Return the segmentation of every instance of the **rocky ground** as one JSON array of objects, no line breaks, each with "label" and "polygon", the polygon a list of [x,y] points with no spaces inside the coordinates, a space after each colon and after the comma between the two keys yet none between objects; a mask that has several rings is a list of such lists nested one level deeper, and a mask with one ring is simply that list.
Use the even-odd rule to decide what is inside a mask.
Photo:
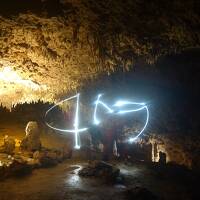
[{"label": "rocky ground", "polygon": [[32,170],[36,168],[41,168],[54,166],[66,159],[70,157],[69,156],[68,152],[46,149],[44,148],[39,151],[31,152],[25,151],[21,151],[14,153],[16,154],[11,155],[4,153],[0,153],[0,180],[4,180],[6,178],[13,176],[18,176],[18,177],[31,173]]},{"label": "rocky ground", "polygon": [[195,189],[195,185],[190,178],[187,177],[185,172],[176,176],[165,169],[157,166],[154,166],[143,163],[137,163],[125,165],[124,163],[119,162],[109,163],[120,169],[120,175],[123,179],[121,181],[111,182],[107,181],[104,176],[96,177],[80,176],[79,174],[80,170],[88,166],[85,161],[69,160],[52,168],[46,168],[34,170],[31,174],[21,178],[18,177],[14,178],[10,178],[0,182],[0,200],[11,199],[16,200],[14,199],[26,200],[24,199],[36,200],[43,199],[47,200],[54,199],[60,200],[69,199],[73,200],[86,199],[98,200],[103,199],[168,199],[172,200],[185,199],[198,199],[198,195],[193,192],[198,189]]},{"label": "rocky ground", "polygon": [[[59,140],[62,141],[59,137],[54,136],[52,139],[48,132],[45,136],[41,137],[42,131],[38,127],[37,122],[31,122],[27,125],[25,131],[21,126],[12,124],[9,126],[2,125],[1,131],[0,144],[0,180],[3,180],[9,177],[18,176],[22,176],[31,173],[33,169],[37,168],[41,168],[54,166],[71,156],[71,150],[65,146],[63,142],[60,142],[60,145],[56,146]],[[54,147],[51,146],[52,142]],[[47,141],[46,138],[50,138]],[[48,143],[50,145],[44,145]]]},{"label": "rocky ground", "polygon": [[[23,127],[11,126],[1,129],[0,177],[0,200],[16,199],[24,200],[28,198],[31,200],[71,199],[72,200],[87,199],[91,200],[110,199],[161,199],[188,200],[199,199],[198,186],[199,175],[190,170],[185,167],[171,163],[166,164],[134,161],[121,161],[113,160],[109,162],[94,161],[93,156],[88,157],[83,155],[89,153],[82,150],[72,152],[72,158],[69,160],[69,152],[65,149],[60,148],[64,145],[65,141],[54,134],[45,135],[41,134],[39,140],[37,137],[37,126],[29,131],[30,126],[26,127],[26,135]],[[20,141],[23,141],[26,147],[20,148]],[[30,137],[35,139],[30,143]],[[27,149],[27,143],[29,148],[34,149]],[[90,157],[90,162],[87,161]]]}]

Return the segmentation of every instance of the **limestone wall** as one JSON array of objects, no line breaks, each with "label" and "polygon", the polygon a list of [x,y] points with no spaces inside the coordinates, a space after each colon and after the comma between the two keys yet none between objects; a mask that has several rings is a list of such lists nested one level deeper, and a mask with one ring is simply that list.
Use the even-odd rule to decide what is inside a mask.
[{"label": "limestone wall", "polygon": [[181,165],[184,165],[190,168],[194,168],[195,169],[199,167],[199,151],[200,143],[198,138],[194,138],[187,136],[173,135],[174,136],[166,135],[162,135],[153,134],[150,138],[150,142],[152,145],[152,161],[157,162],[159,161],[159,151],[164,152],[166,155],[167,162],[174,162]]}]

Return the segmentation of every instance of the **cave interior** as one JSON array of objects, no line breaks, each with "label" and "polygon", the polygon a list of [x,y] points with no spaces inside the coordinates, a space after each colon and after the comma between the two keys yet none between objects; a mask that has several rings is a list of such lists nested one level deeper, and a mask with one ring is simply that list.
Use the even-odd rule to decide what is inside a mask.
[{"label": "cave interior", "polygon": [[195,0],[158,1],[132,0],[96,0],[9,0],[0,2],[0,200],[24,200],[28,198],[32,200],[70,199],[74,200],[85,199],[91,200],[110,199],[138,199],[189,200],[200,199],[198,188],[200,176],[200,159],[199,112],[200,88],[199,84],[200,76],[200,34],[199,30],[200,18],[200,3]]}]

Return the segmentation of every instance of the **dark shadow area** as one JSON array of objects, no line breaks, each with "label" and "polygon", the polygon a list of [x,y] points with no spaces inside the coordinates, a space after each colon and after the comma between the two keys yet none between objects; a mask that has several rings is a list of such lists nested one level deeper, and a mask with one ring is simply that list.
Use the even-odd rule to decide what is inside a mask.
[{"label": "dark shadow area", "polygon": [[0,4],[0,11],[1,15],[6,16],[8,17],[17,15],[21,13],[25,13],[30,12],[41,15],[42,14],[46,13],[48,17],[58,16],[58,15],[62,16],[64,14],[63,11],[63,10],[67,10],[67,11],[71,10],[72,6],[71,4],[64,4],[66,5],[61,4],[59,0],[28,0],[30,1],[24,0],[8,0],[6,1],[1,1]]}]

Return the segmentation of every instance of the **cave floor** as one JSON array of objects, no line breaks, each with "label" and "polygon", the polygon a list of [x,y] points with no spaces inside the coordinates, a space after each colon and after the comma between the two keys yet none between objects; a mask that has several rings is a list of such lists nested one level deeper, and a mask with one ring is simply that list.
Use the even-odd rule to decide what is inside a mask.
[{"label": "cave floor", "polygon": [[190,192],[187,185],[168,178],[159,178],[155,176],[156,172],[154,171],[147,165],[143,163],[128,165],[118,162],[117,165],[120,169],[121,173],[125,177],[125,181],[123,185],[117,184],[106,183],[103,179],[87,177],[81,177],[76,173],[87,163],[83,161],[72,160],[68,160],[54,167],[50,168],[36,169],[31,174],[24,177],[10,178],[0,182],[0,200],[38,200],[73,200],[86,199],[90,200],[125,199],[123,191],[127,189],[127,188],[139,186],[147,188],[157,196],[163,199],[177,200],[180,199],[192,199]]},{"label": "cave floor", "polygon": [[[23,177],[16,177],[9,178],[0,182],[0,200],[66,200],[77,200],[81,199],[94,200],[126,199],[124,193],[126,189],[137,186],[146,188],[162,199],[171,200],[193,200],[194,198],[193,192],[198,190],[198,184],[191,181],[187,182],[187,178],[183,180],[181,173],[178,177],[174,178],[172,173],[171,175],[165,174],[165,170],[159,169],[152,167],[152,164],[143,163],[143,162],[126,165],[121,162],[114,162],[120,170],[124,180],[123,185],[117,184],[107,183],[101,178],[81,177],[77,174],[78,170],[85,166],[88,162],[77,160],[68,160],[54,167],[50,168],[37,169],[33,170],[31,174]],[[4,135],[6,134],[18,139],[22,139],[25,134],[24,130],[26,126],[17,124],[4,124],[0,123],[0,142],[1,144]],[[66,141],[58,135],[49,133],[42,135],[42,144],[47,147],[51,148],[54,147],[61,147]]]}]

